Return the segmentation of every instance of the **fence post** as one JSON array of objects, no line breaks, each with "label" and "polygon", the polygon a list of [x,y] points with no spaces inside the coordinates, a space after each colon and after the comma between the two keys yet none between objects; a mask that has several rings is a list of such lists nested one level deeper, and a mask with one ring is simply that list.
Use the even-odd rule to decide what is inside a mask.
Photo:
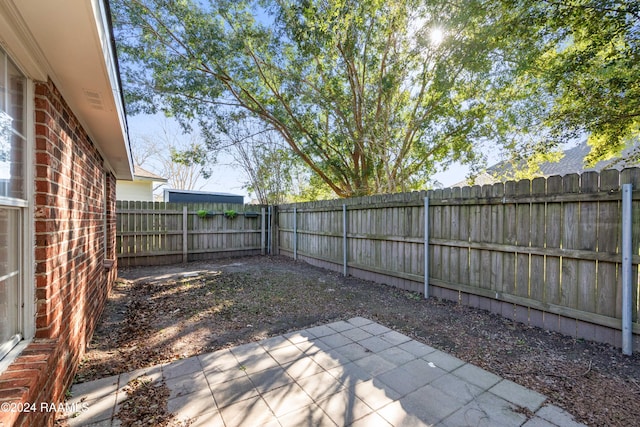
[{"label": "fence post", "polygon": [[297,207],[293,207],[293,246],[294,260],[297,260]]},{"label": "fence post", "polygon": [[183,263],[189,262],[188,261],[188,229],[187,231],[188,219],[187,206],[183,206],[183,215],[182,213],[183,219],[182,223],[183,231]]},{"label": "fence post", "polygon": [[424,298],[427,299],[429,298],[429,200],[427,196],[424,199]]},{"label": "fence post", "polygon": [[346,204],[343,204],[343,276],[347,277],[347,264],[348,260],[347,253],[347,213]]},{"label": "fence post", "polygon": [[632,296],[632,199],[632,184],[623,184],[622,189],[622,352],[626,355],[632,355],[632,341],[633,337],[632,330],[632,307],[633,303]]},{"label": "fence post", "polygon": [[271,255],[272,239],[273,239],[272,234],[272,207],[273,206],[269,205],[267,211],[267,254]]},{"label": "fence post", "polygon": [[264,207],[262,207],[261,210],[261,255],[265,255],[266,251],[266,217],[265,213],[266,211]]}]

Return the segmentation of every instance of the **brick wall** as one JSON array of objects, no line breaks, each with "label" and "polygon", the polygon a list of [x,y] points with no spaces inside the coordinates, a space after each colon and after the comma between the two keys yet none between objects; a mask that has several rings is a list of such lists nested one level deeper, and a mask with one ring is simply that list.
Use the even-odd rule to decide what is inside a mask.
[{"label": "brick wall", "polygon": [[[62,401],[97,322],[116,274],[115,264],[112,268],[105,268],[105,259],[115,259],[115,178],[104,166],[102,157],[52,82],[35,84],[35,242],[36,338],[0,378],[0,400],[35,403]],[[53,412],[22,414],[0,412],[0,424],[23,426],[52,425],[56,416]]]}]

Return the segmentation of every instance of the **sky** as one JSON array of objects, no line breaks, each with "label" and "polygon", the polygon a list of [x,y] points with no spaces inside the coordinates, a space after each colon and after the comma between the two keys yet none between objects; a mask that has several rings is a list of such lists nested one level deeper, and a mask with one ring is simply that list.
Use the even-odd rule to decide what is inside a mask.
[{"label": "sky", "polygon": [[[232,158],[228,155],[220,155],[217,163],[213,169],[213,175],[207,180],[201,179],[199,183],[199,188],[194,189],[201,191],[228,193],[236,194],[245,196],[245,202],[250,202],[250,196],[244,186],[245,178],[242,171],[239,167],[232,164]],[[129,135],[132,140],[138,136],[152,136],[158,134],[158,129],[165,123],[178,133],[180,130],[176,122],[165,118],[161,115],[134,115],[127,118],[129,130]],[[465,179],[468,172],[469,168],[463,165],[457,164],[453,164],[445,171],[437,174],[433,177],[445,187],[455,184]],[[153,172],[159,172],[153,170],[153,167],[148,165],[142,165]]]},{"label": "sky", "polygon": [[[232,165],[232,159],[227,155],[220,155],[213,171],[212,176],[207,180],[201,178],[195,190],[238,194],[246,197],[245,201],[248,201],[249,194],[243,187],[244,178],[241,171],[238,167]],[[136,115],[127,117],[130,138],[133,139],[140,136],[147,136],[151,137],[158,134],[158,129],[165,124],[169,126],[171,130],[175,130],[176,134],[181,133],[180,128],[176,122],[170,119],[165,118],[161,114],[157,115]],[[150,171],[158,173],[152,166],[154,165],[141,165]]]},{"label": "sky", "polygon": [[[213,169],[213,173],[209,180],[201,179],[196,190],[204,191],[230,193],[244,195],[246,202],[250,201],[250,196],[244,186],[246,179],[240,167],[232,165],[233,159],[228,155],[220,155],[217,163]],[[171,122],[160,114],[154,115],[137,115],[128,117],[129,132],[131,136],[142,135],[150,136],[158,133],[157,129],[164,123]],[[434,175],[433,180],[443,187],[447,187],[460,182],[467,178],[469,167],[458,163],[453,163],[444,171]],[[431,29],[430,39],[433,44],[439,44],[446,35],[442,28],[436,27]],[[259,20],[265,20],[269,19],[266,14],[259,13]],[[177,123],[173,122],[176,131],[177,135],[180,129]],[[419,19],[415,25],[423,25]],[[497,160],[489,158],[489,162],[493,163]]]}]

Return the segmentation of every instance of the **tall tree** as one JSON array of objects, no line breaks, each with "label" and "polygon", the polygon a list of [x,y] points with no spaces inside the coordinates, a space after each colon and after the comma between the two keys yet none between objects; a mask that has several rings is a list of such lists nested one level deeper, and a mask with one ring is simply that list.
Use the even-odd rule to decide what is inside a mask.
[{"label": "tall tree", "polygon": [[246,178],[245,188],[254,195],[260,204],[271,205],[286,203],[294,191],[293,177],[297,164],[296,158],[277,132],[270,128],[265,128],[258,122],[247,117],[237,117],[237,120],[228,123],[225,127],[225,133],[218,137],[224,138],[223,146],[228,147],[235,164],[241,168]]},{"label": "tall tree", "polygon": [[510,68],[511,87],[509,91],[511,115],[523,118],[520,129],[534,129],[532,134],[537,135],[524,151],[522,145],[514,144],[520,151],[541,152],[560,143],[587,137],[592,149],[587,159],[592,163],[619,153],[631,143],[636,143],[640,133],[640,34],[640,3],[626,0],[504,0],[505,9],[509,11],[510,30],[503,44],[506,60],[513,64]]},{"label": "tall tree", "polygon": [[211,142],[241,110],[273,128],[308,167],[340,197],[416,189],[425,184],[438,165],[454,160],[471,163],[483,155],[475,149],[482,140],[496,136],[496,127],[489,120],[495,113],[496,103],[481,102],[494,88],[491,83],[495,34],[502,10],[491,2],[476,0],[374,0],[306,1],[283,0],[265,1],[115,0],[113,10],[130,111],[166,111],[185,123],[195,119]]},{"label": "tall tree", "polygon": [[168,179],[168,186],[174,189],[193,190],[203,187],[202,179],[209,179],[211,166],[216,160],[215,152],[210,152],[200,137],[194,134],[181,134],[174,129],[170,129],[166,122],[160,126],[159,132],[151,135],[138,135],[132,138],[132,152],[134,161],[137,165],[146,167]]},{"label": "tall tree", "polygon": [[140,166],[144,166],[160,155],[163,148],[157,138],[141,135],[132,135],[131,144],[131,151],[134,164]]}]

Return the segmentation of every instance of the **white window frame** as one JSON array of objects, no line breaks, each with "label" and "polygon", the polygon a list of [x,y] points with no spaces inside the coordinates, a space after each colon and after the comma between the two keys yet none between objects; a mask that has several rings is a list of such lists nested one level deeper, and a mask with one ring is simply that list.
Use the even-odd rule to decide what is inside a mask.
[{"label": "white window frame", "polygon": [[0,50],[2,54],[7,56],[25,77],[26,84],[25,105],[26,110],[25,119],[25,132],[26,144],[23,168],[25,199],[16,199],[0,197],[0,205],[20,208],[22,214],[20,219],[22,227],[21,241],[19,245],[21,249],[19,295],[19,312],[18,323],[22,339],[0,361],[0,373],[6,370],[9,366],[29,344],[35,336],[35,318],[36,312],[35,289],[35,262],[34,205],[35,168],[34,164],[35,154],[35,96],[34,83],[15,60],[5,50]]}]

